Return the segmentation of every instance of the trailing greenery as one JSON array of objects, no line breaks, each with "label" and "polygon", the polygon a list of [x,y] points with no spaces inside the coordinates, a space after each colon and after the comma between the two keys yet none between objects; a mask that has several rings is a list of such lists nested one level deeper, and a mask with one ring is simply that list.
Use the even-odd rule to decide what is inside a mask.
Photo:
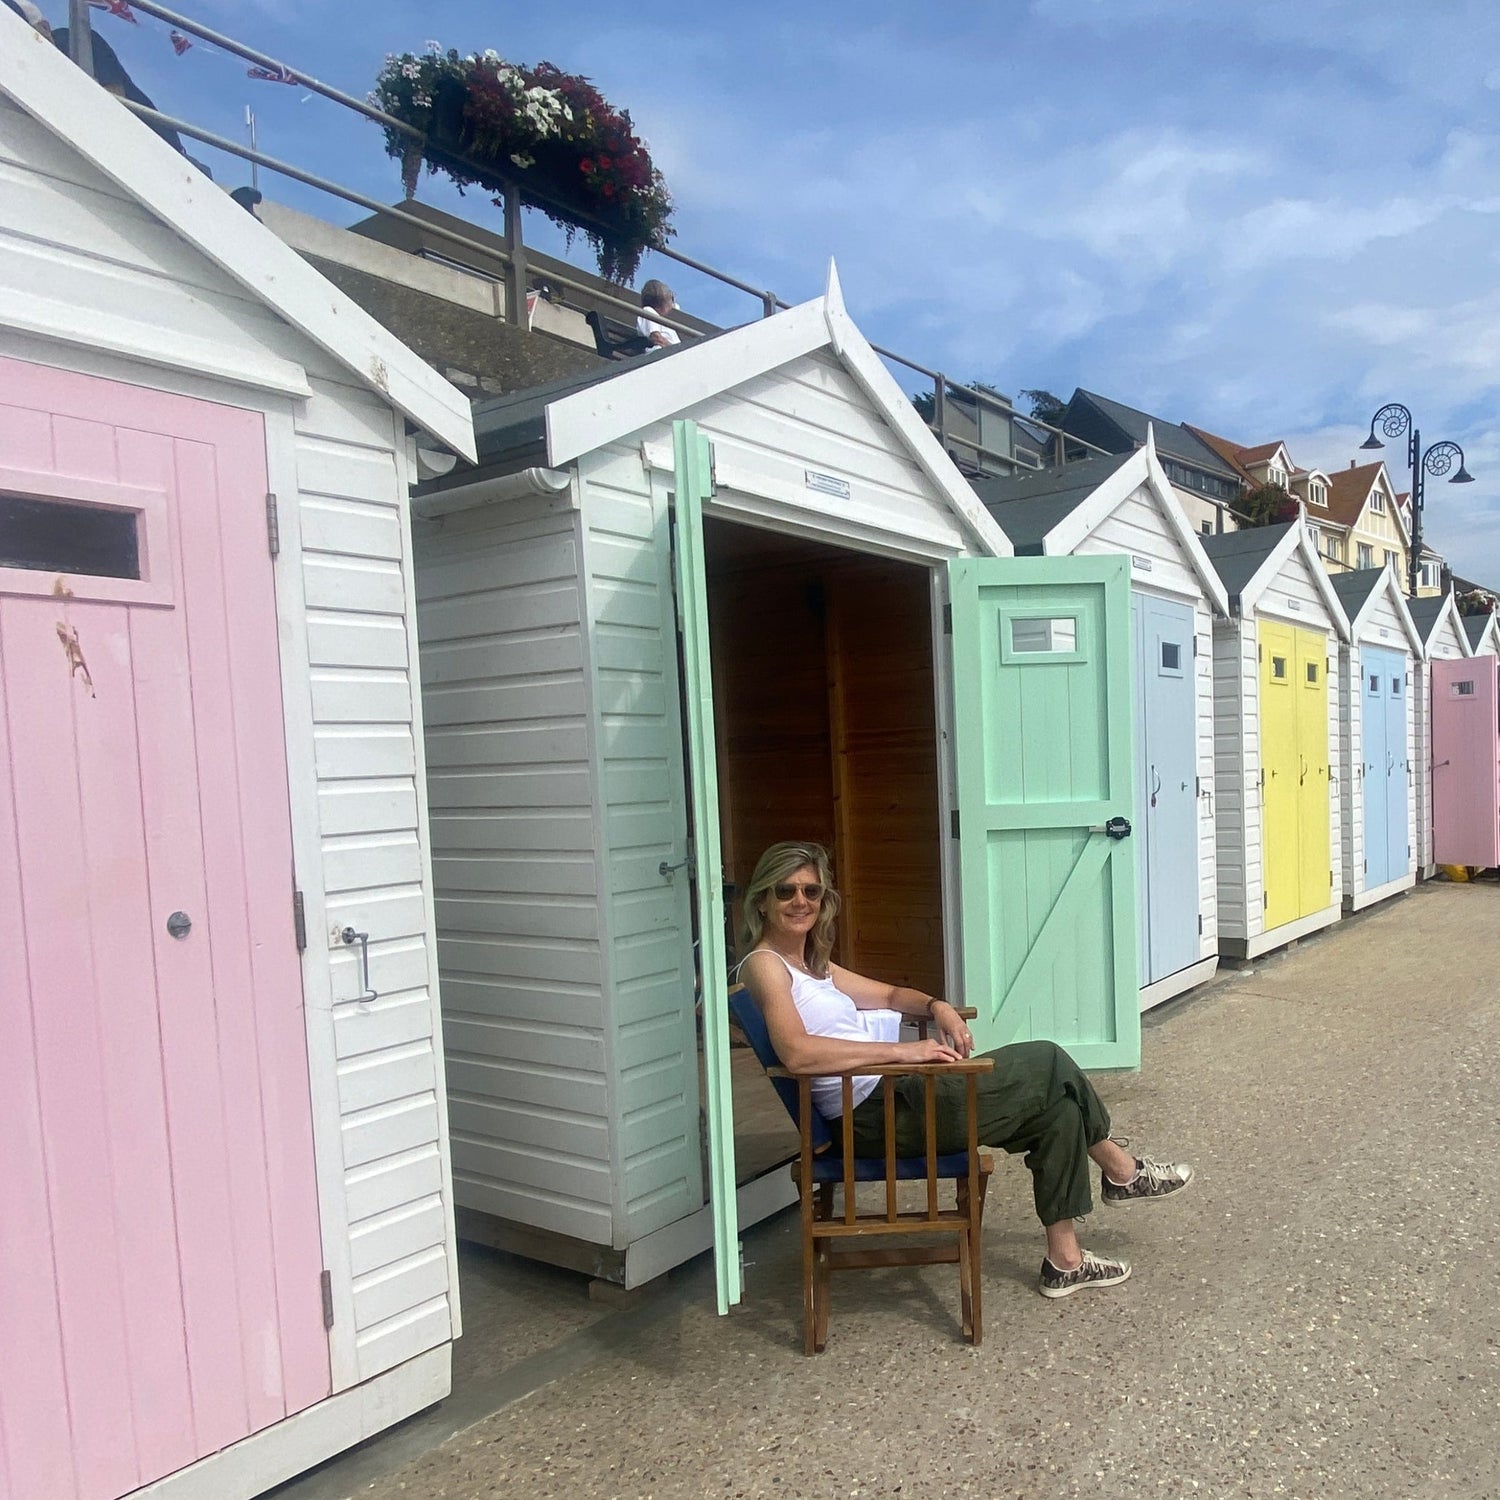
[{"label": "trailing greenery", "polygon": [[407,195],[413,195],[422,167],[448,175],[461,189],[474,184],[496,195],[497,205],[512,184],[524,200],[573,236],[581,232],[594,250],[601,275],[622,283],[632,279],[647,248],[662,248],[671,236],[672,199],[627,111],[615,109],[585,77],[567,74],[546,61],[528,69],[509,63],[495,51],[464,55],[429,41],[425,54],[389,54],[369,102],[424,134],[420,143],[394,126],[384,126],[387,153],[400,161]]},{"label": "trailing greenery", "polygon": [[1500,599],[1492,592],[1482,587],[1475,588],[1455,594],[1455,601],[1460,614],[1466,616],[1485,616],[1500,608]]},{"label": "trailing greenery", "polygon": [[1244,527],[1251,528],[1271,525],[1295,520],[1299,512],[1299,503],[1282,485],[1266,483],[1251,491],[1237,502],[1235,509]]}]

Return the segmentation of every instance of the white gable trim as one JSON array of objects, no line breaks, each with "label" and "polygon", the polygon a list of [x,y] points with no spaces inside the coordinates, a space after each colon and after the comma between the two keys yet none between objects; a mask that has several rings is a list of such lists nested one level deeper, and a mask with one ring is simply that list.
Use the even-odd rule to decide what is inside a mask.
[{"label": "white gable trim", "polygon": [[1384,596],[1393,604],[1414,654],[1420,657],[1424,655],[1424,643],[1412,618],[1393,571],[1388,563],[1383,569],[1381,581],[1371,590],[1356,615],[1349,620],[1351,639],[1358,637],[1377,602]]},{"label": "white gable trim", "polygon": [[1474,656],[1474,651],[1463,623],[1463,618],[1458,612],[1453,591],[1451,586],[1423,644],[1423,655],[1428,656],[1431,643],[1438,634],[1446,620],[1450,623],[1464,656]]},{"label": "white gable trim", "polygon": [[1260,598],[1293,554],[1301,554],[1325,607],[1340,637],[1346,641],[1350,639],[1349,621],[1312,544],[1305,522],[1301,514],[1246,585],[1241,594],[1241,613],[1248,616],[1257,606]]},{"label": "white gable trim", "polygon": [[548,462],[561,467],[591,451],[672,418],[709,399],[820,350],[827,350],[839,361],[890,426],[982,554],[1006,557],[1014,555],[1011,545],[843,309],[834,274],[829,295],[703,341],[551,402],[545,412]]},{"label": "white gable trim", "polygon": [[[1496,654],[1500,656],[1500,617],[1492,612],[1488,617],[1484,628],[1480,635],[1478,642],[1473,643],[1473,653],[1477,655],[1483,645],[1487,642],[1496,649]],[[1463,631],[1467,639],[1467,629]]]},{"label": "white gable trim", "polygon": [[14,13],[0,6],[0,91],[222,270],[371,387],[418,426],[471,461],[476,458],[470,406],[465,397],[124,108]]},{"label": "white gable trim", "polygon": [[1043,552],[1048,555],[1069,555],[1139,488],[1147,488],[1205,592],[1220,615],[1228,616],[1228,593],[1185,516],[1157,454],[1153,427],[1148,424],[1146,445],[1129,456],[1098,488],[1061,520],[1043,539]]}]

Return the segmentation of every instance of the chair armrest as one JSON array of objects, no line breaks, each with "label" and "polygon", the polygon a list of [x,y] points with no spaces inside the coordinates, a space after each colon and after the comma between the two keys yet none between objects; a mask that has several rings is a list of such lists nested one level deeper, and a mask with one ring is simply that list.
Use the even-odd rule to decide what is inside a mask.
[{"label": "chair armrest", "polygon": [[947,1062],[923,1063],[868,1064],[839,1069],[815,1067],[794,1070],[781,1066],[765,1069],[767,1076],[774,1078],[798,1079],[804,1077],[913,1076],[979,1073],[992,1071],[995,1061],[987,1056]]}]

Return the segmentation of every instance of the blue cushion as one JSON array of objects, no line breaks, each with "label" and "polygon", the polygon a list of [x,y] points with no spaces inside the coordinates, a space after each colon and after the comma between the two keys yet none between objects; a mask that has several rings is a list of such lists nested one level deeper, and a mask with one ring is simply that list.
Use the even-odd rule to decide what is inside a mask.
[{"label": "blue cushion", "polygon": [[[819,1182],[844,1180],[844,1161],[840,1156],[826,1155],[814,1159],[812,1170],[813,1180]],[[937,1176],[941,1178],[966,1177],[969,1169],[968,1152],[938,1155],[936,1160]],[[861,1182],[886,1180],[886,1165],[884,1157],[859,1157],[854,1159],[854,1179]],[[898,1180],[926,1179],[928,1161],[923,1157],[896,1158],[896,1176]]]}]

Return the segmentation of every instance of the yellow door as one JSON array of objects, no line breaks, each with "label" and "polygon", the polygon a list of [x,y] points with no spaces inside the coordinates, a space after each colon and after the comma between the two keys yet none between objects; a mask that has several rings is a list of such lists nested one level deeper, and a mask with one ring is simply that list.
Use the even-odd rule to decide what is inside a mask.
[{"label": "yellow door", "polygon": [[1262,786],[1262,844],[1265,930],[1269,930],[1296,919],[1301,913],[1298,825],[1300,801],[1297,715],[1298,699],[1294,678],[1297,667],[1297,632],[1292,627],[1263,620],[1259,623]]},{"label": "yellow door", "polygon": [[1298,782],[1299,916],[1309,915],[1327,907],[1332,897],[1330,847],[1327,669],[1327,640],[1323,633],[1297,629],[1295,635],[1297,720]]}]

